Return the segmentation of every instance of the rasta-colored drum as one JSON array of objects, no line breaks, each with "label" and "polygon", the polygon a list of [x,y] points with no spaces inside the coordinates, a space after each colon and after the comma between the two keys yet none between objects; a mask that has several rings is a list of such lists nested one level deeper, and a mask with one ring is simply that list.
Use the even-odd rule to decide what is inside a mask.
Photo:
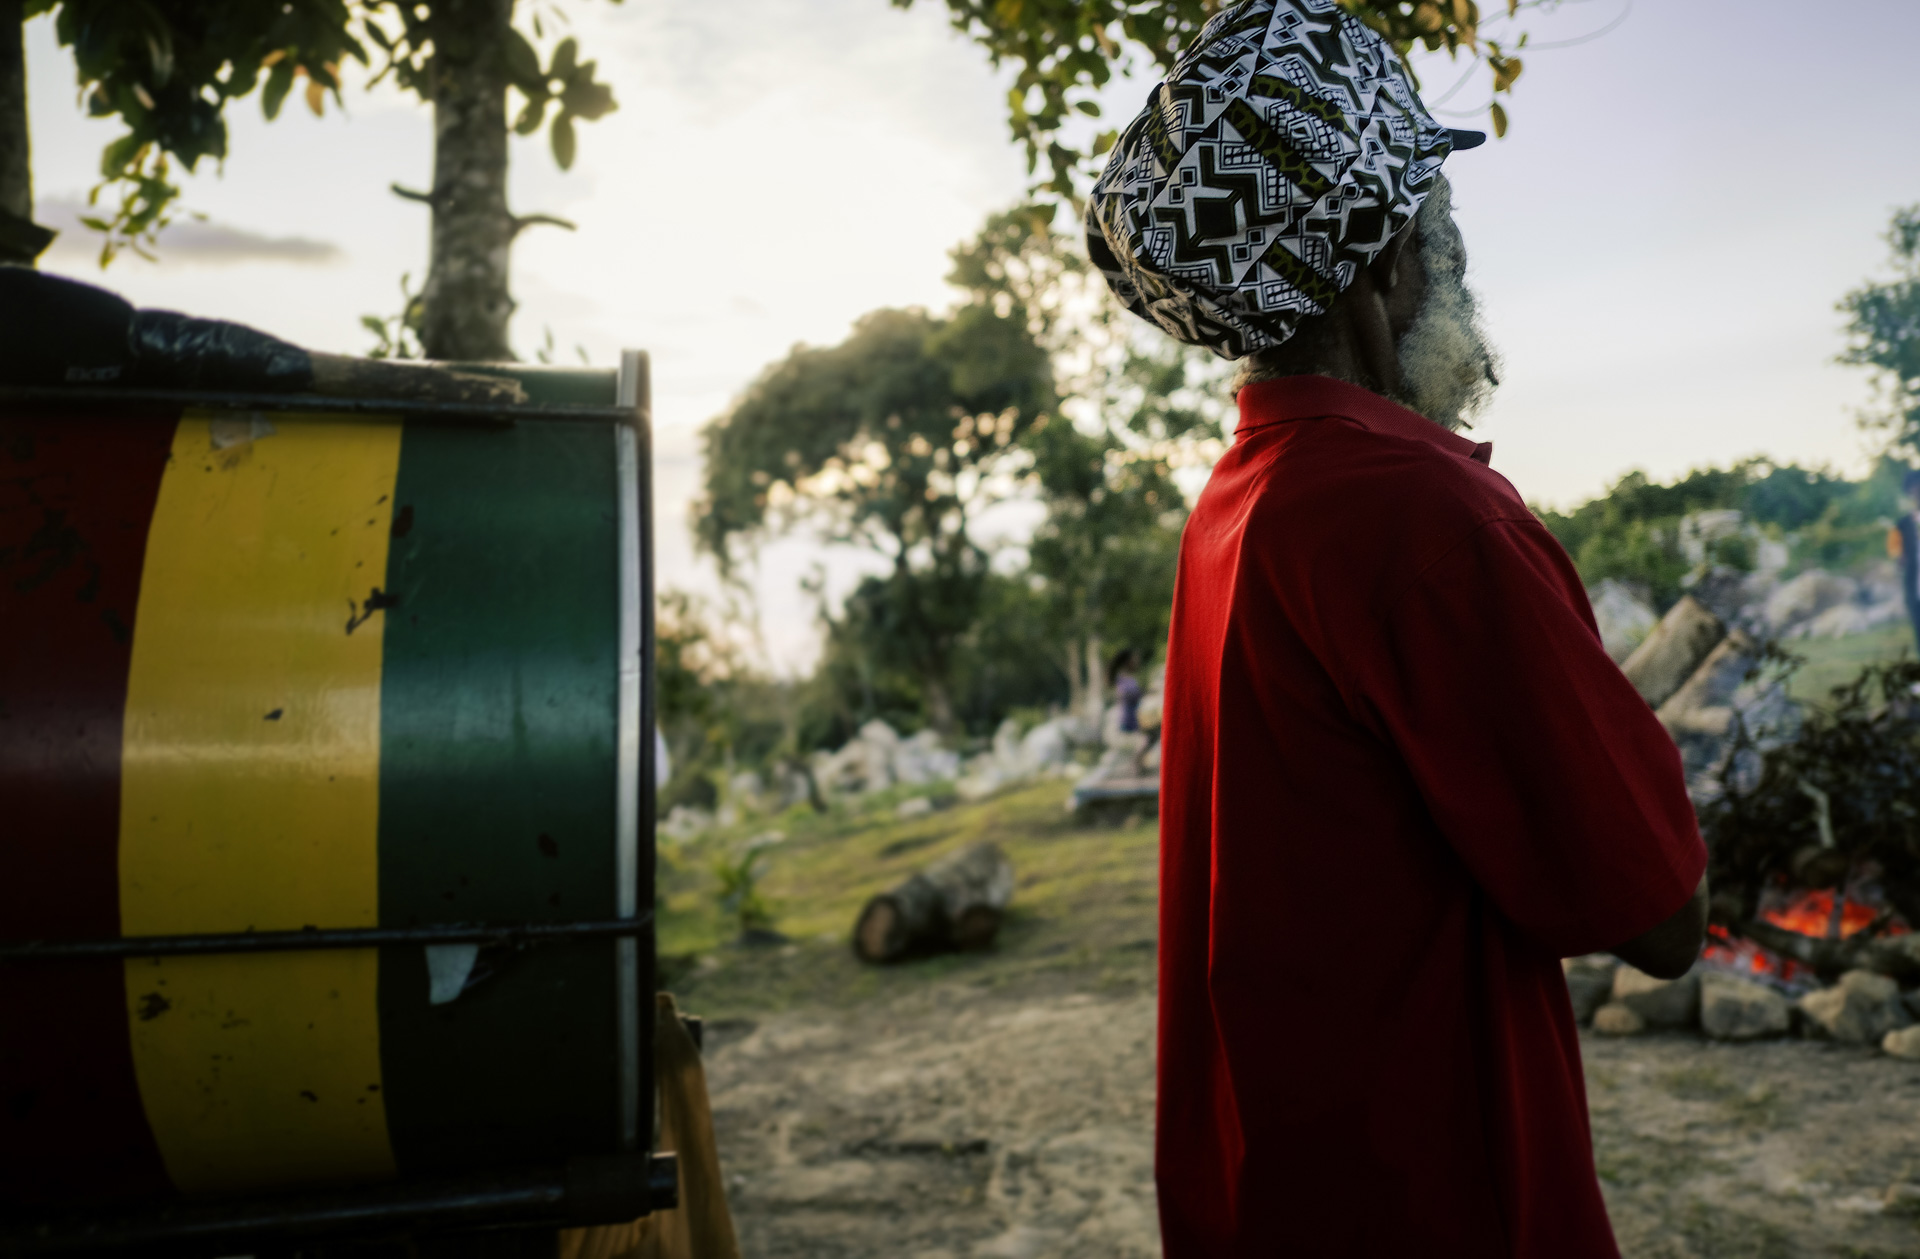
[{"label": "rasta-colored drum", "polygon": [[342,1186],[466,1185],[460,1178],[645,1158],[651,1133],[652,904],[650,646],[644,357],[629,354],[621,372],[517,373],[531,401],[493,408],[22,390],[0,392],[0,1201],[8,1218],[111,1204],[257,1200]]}]

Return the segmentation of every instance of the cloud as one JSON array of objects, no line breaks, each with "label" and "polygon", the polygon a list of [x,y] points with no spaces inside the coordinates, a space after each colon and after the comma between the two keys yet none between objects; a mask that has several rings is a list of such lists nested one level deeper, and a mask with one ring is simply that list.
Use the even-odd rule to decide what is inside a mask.
[{"label": "cloud", "polygon": [[[344,251],[332,242],[299,237],[272,237],[240,227],[199,219],[181,218],[159,234],[158,253],[162,262],[187,265],[216,266],[254,262],[274,262],[298,265],[330,265],[344,260]],[[96,257],[102,237],[81,223],[82,215],[100,214],[77,199],[57,197],[40,200],[35,209],[35,221],[61,232],[47,255],[53,258]]]}]

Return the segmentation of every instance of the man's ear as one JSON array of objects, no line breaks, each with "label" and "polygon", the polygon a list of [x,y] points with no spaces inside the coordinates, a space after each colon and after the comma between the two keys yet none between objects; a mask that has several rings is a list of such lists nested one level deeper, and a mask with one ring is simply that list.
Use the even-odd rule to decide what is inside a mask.
[{"label": "man's ear", "polygon": [[1383,295],[1392,292],[1400,277],[1400,263],[1405,251],[1415,239],[1418,229],[1417,222],[1411,222],[1391,239],[1387,245],[1368,267],[1377,288]]}]

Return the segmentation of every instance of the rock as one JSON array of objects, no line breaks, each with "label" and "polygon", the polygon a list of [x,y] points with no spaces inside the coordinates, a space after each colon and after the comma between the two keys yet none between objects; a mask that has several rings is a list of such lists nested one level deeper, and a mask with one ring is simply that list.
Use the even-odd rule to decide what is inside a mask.
[{"label": "rock", "polygon": [[1881,1049],[1891,1056],[1912,1060],[1920,1060],[1920,1026],[1912,1026],[1887,1032],[1881,1040]]},{"label": "rock", "polygon": [[1700,1023],[1706,1035],[1717,1040],[1749,1040],[1787,1034],[1791,1025],[1791,1003],[1769,988],[1727,975],[1709,972],[1700,976]]},{"label": "rock", "polygon": [[1610,1002],[1599,1007],[1593,1014],[1592,1029],[1601,1035],[1618,1036],[1638,1035],[1646,1029],[1646,1021],[1630,1007],[1618,1002]]},{"label": "rock", "polygon": [[[1920,933],[1908,933],[1896,936],[1883,936],[1869,943],[1860,960],[1860,967],[1892,978],[1903,985],[1920,984]],[[1919,994],[1910,994],[1909,1007],[1920,1017],[1920,1009],[1915,1008],[1911,999]]]},{"label": "rock", "polygon": [[1812,568],[1779,585],[1768,597],[1760,613],[1767,628],[1776,634],[1783,634],[1791,628],[1812,619],[1830,608],[1854,600],[1858,586],[1852,579]]},{"label": "rock", "polygon": [[676,841],[685,841],[709,830],[715,825],[715,817],[705,810],[683,805],[675,805],[660,825],[661,830]]},{"label": "rock", "polygon": [[1693,565],[1702,565],[1707,562],[1709,549],[1714,543],[1739,536],[1745,531],[1743,513],[1738,509],[1699,509],[1687,514],[1681,519],[1677,532],[1677,540],[1683,555]]},{"label": "rock", "polygon": [[1070,758],[1070,742],[1062,722],[1056,719],[1037,725],[1025,735],[1020,744],[1020,761],[1031,772],[1066,763]]},{"label": "rock", "polygon": [[1623,582],[1609,578],[1589,589],[1588,595],[1605,650],[1618,663],[1626,659],[1652,629],[1659,619],[1651,606]]},{"label": "rock", "polygon": [[1869,1045],[1879,1044],[1889,1032],[1908,1027],[1914,1021],[1901,1000],[1897,984],[1890,978],[1867,971],[1847,971],[1833,988],[1806,994],[1798,1004],[1814,1025],[1816,1035],[1824,1035],[1840,1042]]},{"label": "rock", "polygon": [[1883,625],[1897,623],[1905,618],[1904,604],[1896,594],[1893,599],[1869,603],[1849,602],[1834,606],[1797,626],[1785,636],[1792,638],[1839,638],[1867,632]]},{"label": "rock", "polygon": [[1615,974],[1612,995],[1614,1001],[1628,1007],[1651,1028],[1680,1029],[1696,1026],[1700,1004],[1700,976],[1693,971],[1675,980],[1663,980],[1648,975],[1623,963]]},{"label": "rock", "polygon": [[1609,955],[1598,954],[1585,957],[1563,959],[1563,967],[1577,1023],[1585,1024],[1591,1020],[1596,1012],[1610,997],[1618,962]]},{"label": "rock", "polygon": [[903,821],[926,816],[934,812],[931,800],[923,796],[909,798],[900,802],[895,809],[895,817]]},{"label": "rock", "polygon": [[921,785],[929,782],[950,780],[959,776],[961,765],[959,754],[942,746],[938,734],[931,730],[924,730],[900,742],[892,750],[890,769],[896,782],[912,785]]}]

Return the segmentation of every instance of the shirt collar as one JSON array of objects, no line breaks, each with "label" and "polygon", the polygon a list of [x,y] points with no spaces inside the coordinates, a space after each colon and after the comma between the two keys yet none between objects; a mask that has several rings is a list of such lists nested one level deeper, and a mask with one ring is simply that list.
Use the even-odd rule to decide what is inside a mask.
[{"label": "shirt collar", "polygon": [[1449,431],[1425,417],[1357,385],[1324,376],[1312,375],[1283,377],[1243,387],[1237,398],[1240,418],[1235,437],[1272,424],[1335,416],[1353,421],[1369,431],[1425,443],[1450,454],[1490,465],[1492,442],[1477,443]]}]

